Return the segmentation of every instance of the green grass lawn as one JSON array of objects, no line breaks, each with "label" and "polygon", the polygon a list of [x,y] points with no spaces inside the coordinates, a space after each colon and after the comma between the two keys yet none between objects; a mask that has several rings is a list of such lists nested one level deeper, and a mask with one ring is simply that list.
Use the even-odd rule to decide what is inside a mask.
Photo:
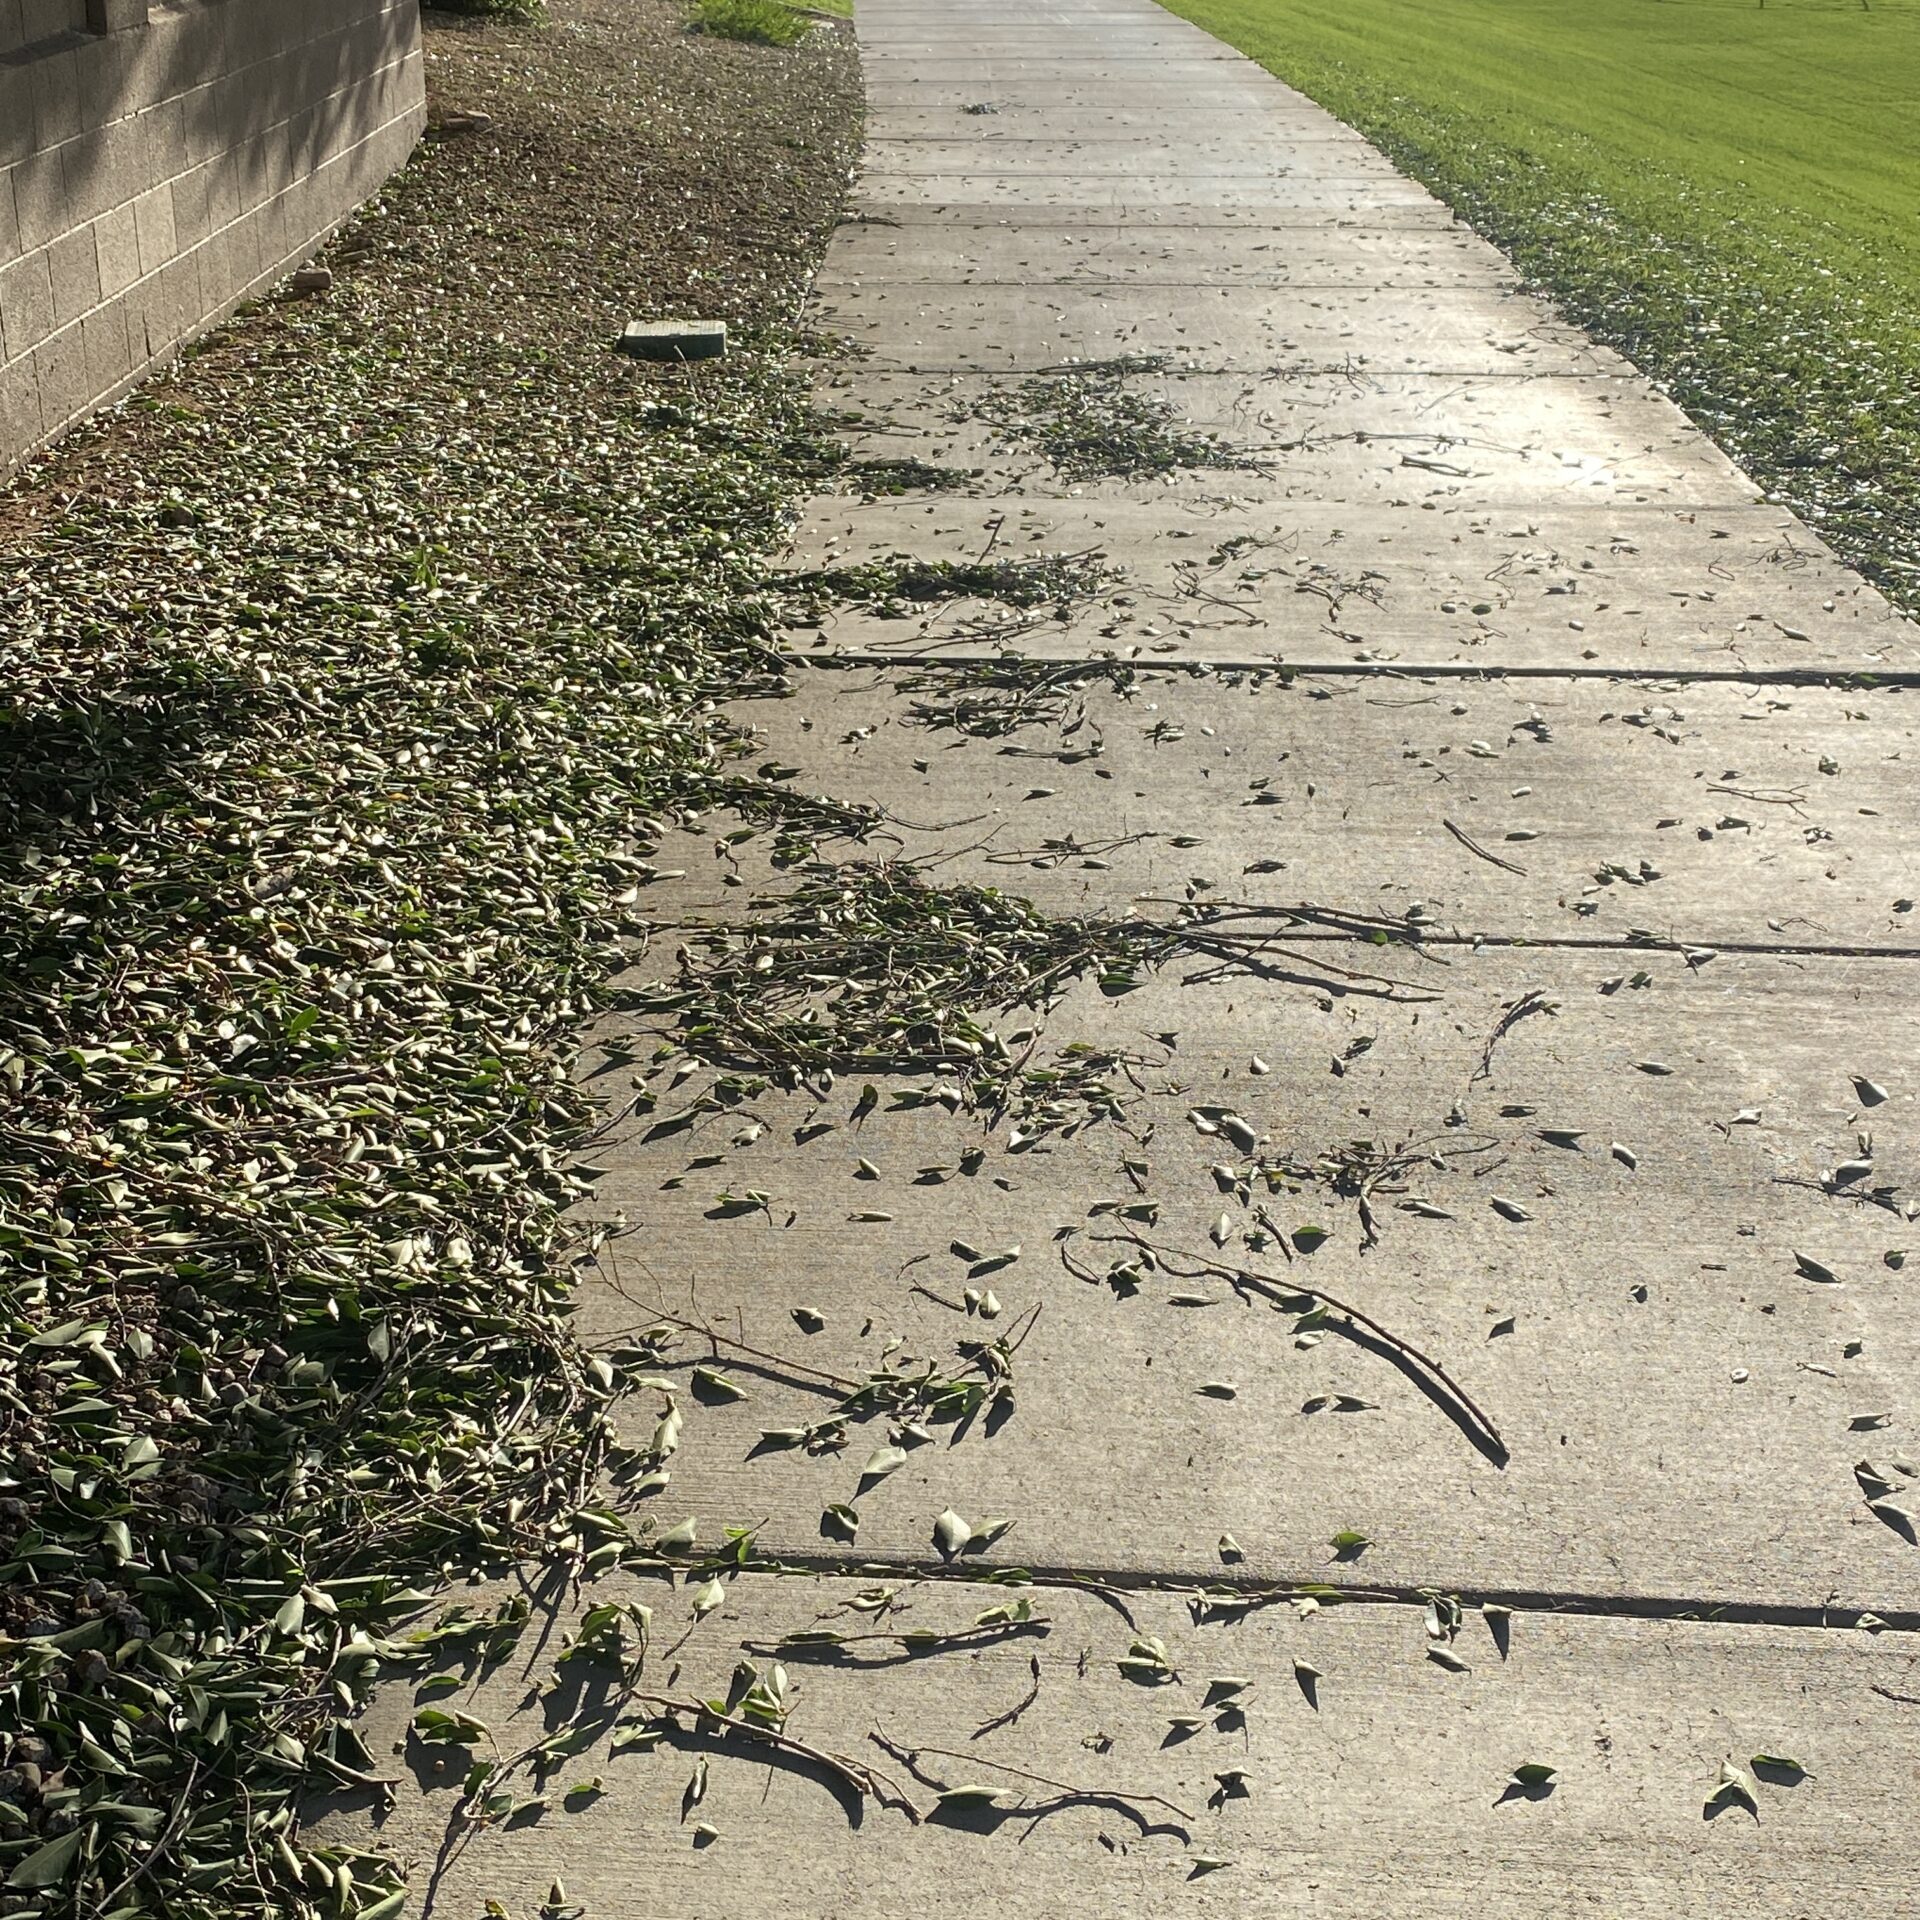
[{"label": "green grass lawn", "polygon": [[1366,133],[1506,251],[1575,318],[1634,356],[1764,484],[1908,606],[1920,605],[1920,0],[1770,0],[1255,0],[1168,0],[1169,7],[1242,49]]}]

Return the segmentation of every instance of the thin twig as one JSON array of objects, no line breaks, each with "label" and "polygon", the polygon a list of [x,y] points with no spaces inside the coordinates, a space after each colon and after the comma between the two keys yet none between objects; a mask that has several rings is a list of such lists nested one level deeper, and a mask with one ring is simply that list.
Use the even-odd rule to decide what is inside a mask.
[{"label": "thin twig", "polygon": [[934,1746],[902,1747],[876,1728],[867,1737],[904,1765],[912,1766],[923,1755],[952,1759],[967,1764],[984,1765],[1076,1800],[1111,1801],[1160,1806],[1184,1821],[1192,1821],[1196,1817],[1164,1797],[1150,1793],[1135,1793],[1108,1787],[1083,1787],[1067,1783],[979,1754],[971,1754]]},{"label": "thin twig", "polygon": [[1039,1658],[1036,1654],[1030,1658],[1031,1685],[1025,1695],[1012,1707],[992,1717],[976,1728],[970,1737],[976,1740],[1000,1729],[1014,1725],[1038,1699],[1041,1682],[1041,1666]]},{"label": "thin twig", "polygon": [[887,1642],[908,1651],[930,1653],[996,1643],[1002,1640],[1048,1634],[1052,1624],[1043,1618],[1022,1620],[1007,1620],[943,1632],[928,1630],[921,1633],[879,1631],[844,1635],[822,1633],[823,1637],[741,1642],[744,1650],[765,1657],[826,1660],[846,1647]]},{"label": "thin twig", "polygon": [[1472,853],[1487,862],[1518,876],[1526,877],[1526,869],[1517,864],[1482,847],[1454,822],[1443,819],[1442,824],[1455,839]]},{"label": "thin twig", "polygon": [[1440,1363],[1360,1309],[1316,1287],[1301,1282],[1279,1281],[1244,1268],[1229,1266],[1184,1249],[1168,1247],[1132,1233],[1096,1236],[1100,1241],[1130,1244],[1162,1261],[1173,1259],[1188,1262],[1192,1272],[1174,1274],[1178,1278],[1192,1278],[1204,1273],[1227,1279],[1236,1289],[1249,1288],[1277,1304],[1305,1296],[1360,1327],[1415,1366],[1441,1387],[1504,1461],[1511,1455],[1495,1424]]},{"label": "thin twig", "polygon": [[785,1733],[715,1712],[705,1702],[666,1695],[637,1693],[631,1700],[669,1716],[690,1716],[697,1724],[703,1721],[721,1729],[742,1734],[749,1742],[769,1746],[822,1769],[877,1803],[904,1812],[913,1824],[921,1824],[923,1816],[918,1806],[889,1776],[846,1757],[814,1746]]},{"label": "thin twig", "polygon": [[1500,1040],[1523,1019],[1535,1013],[1552,1013],[1557,1011],[1555,1003],[1549,1002],[1540,991],[1529,989],[1506,1009],[1490,1033],[1484,1045],[1480,1062],[1472,1077],[1471,1085],[1490,1077],[1493,1053]]}]

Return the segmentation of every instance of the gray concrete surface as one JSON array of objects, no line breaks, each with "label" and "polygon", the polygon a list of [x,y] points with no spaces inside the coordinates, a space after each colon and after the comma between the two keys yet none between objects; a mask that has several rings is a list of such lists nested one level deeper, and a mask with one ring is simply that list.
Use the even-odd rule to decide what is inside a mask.
[{"label": "gray concrete surface", "polygon": [[[592,1211],[618,1229],[582,1302],[583,1331],[614,1346],[670,1315],[710,1330],[680,1342],[681,1447],[643,1508],[660,1530],[694,1521],[700,1562],[737,1526],[790,1571],[615,1580],[538,1601],[523,1652],[453,1697],[504,1755],[579,1724],[547,1799],[478,1834],[449,1824],[461,1769],[406,1738],[407,1692],[384,1698],[368,1739],[405,1777],[382,1837],[417,1859],[431,1912],[533,1914],[557,1876],[586,1912],[879,1917],[967,1909],[1485,1920],[1687,1915],[1852,1920],[1912,1904],[1913,1729],[1920,1721],[1916,1258],[1915,633],[1628,366],[1518,291],[1507,263],[1312,104],[1144,0],[861,0],[872,143],[811,317],[861,349],[820,369],[855,462],[924,461],[956,484],[865,499],[855,477],[806,509],[786,565],[1086,557],[1104,570],[1087,591],[1029,609],[965,595],[889,608],[832,603],[792,636],[792,697],[738,710],[800,787],[887,814],[861,859],[908,855],[937,880],[1008,888],[1058,913],[1166,919],[1204,899],[1268,943],[1236,964],[1189,947],[1121,994],[1084,982],[998,1030],[1040,1060],[1079,1044],[1129,1055],[1123,1115],[1029,1140],[861,1073],[700,1109],[705,1079],[632,1071],[659,1038],[610,1017],[593,1067],[614,1108]],[[711,1699],[741,1660],[786,1668],[793,1740],[896,1775],[920,1816],[850,1800],[828,1766],[690,1720],[653,1752],[614,1751],[616,1723],[648,1714],[552,1669],[590,1604],[654,1608],[645,1690]],[[1243,462],[1131,477],[1064,474],[1006,409],[1044,368],[1143,354],[1117,377]],[[851,1418],[842,1447],[766,1449],[761,1433],[814,1424],[870,1373],[959,1368],[998,1334],[1013,1348],[1010,1414],[938,1427],[877,1478],[861,1471],[889,1423]],[[667,838],[649,905],[669,921],[751,922],[793,879],[695,824]],[[1001,731],[958,719],[972,670],[1042,662],[1076,673]],[[1385,1335],[1201,1275],[1171,1272],[1197,1254],[1348,1302]],[[823,1658],[781,1635],[960,1631],[958,1642],[860,1639]],[[1712,1800],[1724,1766],[1770,1752],[1749,1806]],[[1431,1635],[1424,1594],[1462,1599],[1458,1636]],[[1008,1632],[969,1623],[1023,1597],[1040,1618]],[[1180,1254],[1128,1276],[1124,1232]],[[1166,1672],[1121,1667],[1139,1635],[1165,1643]],[[1524,1762],[1558,1769],[1550,1793],[1505,1790]],[[623,1416],[645,1445],[661,1405],[650,1391]],[[977,1536],[956,1556],[937,1533],[948,1510]],[[736,1398],[685,1383],[709,1359]],[[943,1810],[942,1785],[999,1791]],[[668,930],[638,976],[672,970]]]}]

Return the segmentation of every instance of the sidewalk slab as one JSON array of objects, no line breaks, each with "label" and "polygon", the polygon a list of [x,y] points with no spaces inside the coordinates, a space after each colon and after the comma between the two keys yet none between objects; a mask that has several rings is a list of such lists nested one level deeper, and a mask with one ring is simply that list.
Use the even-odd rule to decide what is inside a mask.
[{"label": "sidewalk slab", "polygon": [[1548,374],[1621,372],[1627,364],[1515,293],[1463,290],[1444,304],[1422,305],[1392,291],[1356,290],[1332,294],[1227,287],[1190,290],[1172,302],[1161,290],[943,289],[931,300],[911,289],[874,286],[850,298],[822,290],[811,305],[815,325],[853,339],[875,371],[1024,371],[1138,355],[1166,354],[1181,371],[1349,370],[1355,373]]},{"label": "sidewalk slab", "polygon": [[826,293],[868,284],[919,285],[929,299],[943,285],[1034,285],[1086,283],[1132,287],[1281,286],[1418,286],[1503,283],[1512,279],[1512,267],[1469,231],[1456,228],[1392,228],[1333,236],[1302,225],[1220,231],[1159,226],[1141,233],[1106,223],[1087,227],[1017,225],[989,216],[982,220],[910,225],[858,224],[844,228],[815,282]]},{"label": "sidewalk slab", "polygon": [[1083,597],[1028,610],[966,599],[932,603],[899,620],[845,607],[796,639],[837,649],[958,650],[1004,643],[1035,656],[1203,660],[1477,671],[1590,671],[1645,676],[1804,670],[1870,675],[1920,669],[1920,634],[1786,510],[1769,504],[1677,510],[1603,492],[1575,506],[1451,506],[1410,495],[1398,506],[1299,500],[1274,506],[1034,500],[816,500],[796,528],[789,564],[798,569],[841,566],[908,554],[934,562],[1078,554],[1111,569],[1115,578]]},{"label": "sidewalk slab", "polygon": [[[717,1362],[748,1397],[690,1416],[660,1513],[697,1513],[706,1535],[749,1522],[782,1558],[843,1552],[821,1522],[835,1501],[857,1508],[859,1554],[903,1562],[926,1556],[942,1509],[1018,1522],[984,1557],[993,1564],[1194,1581],[1222,1574],[1218,1537],[1232,1533],[1248,1579],[1338,1581],[1692,1609],[1860,1609],[1915,1622],[1916,1547],[1868,1509],[1853,1468],[1864,1456],[1912,1459],[1920,1364],[1903,1202],[1920,1170],[1904,1066],[1920,1048],[1909,963],[1724,956],[1696,969],[1674,954],[1379,949],[1279,940],[1264,973],[1178,957],[1118,1000],[1081,985],[1045,1020],[1010,1012],[1002,1034],[1038,1026],[1040,1060],[1071,1041],[1138,1056],[1122,1117],[1019,1149],[1013,1127],[889,1102],[929,1080],[849,1072],[829,1095],[763,1093],[682,1133],[653,1130],[694,1101],[696,1080],[602,1142],[595,1212],[627,1222],[583,1330],[625,1339],[665,1310],[792,1364],[858,1381],[888,1360],[954,1369],[963,1343],[1022,1328],[1011,1420],[940,1429],[880,1485],[862,1489],[860,1465],[892,1435],[884,1419],[853,1423],[844,1455],[760,1450],[759,1434],[822,1420],[840,1395],[726,1347]],[[1298,1317],[1212,1278],[1106,1283],[1128,1232],[1351,1301],[1446,1369],[1499,1431],[1504,1463],[1388,1356],[1337,1336],[1299,1343]],[[1407,1161],[1372,1202],[1378,1245],[1327,1173],[1361,1140]],[[1820,1189],[1866,1134],[1896,1210]],[[1264,1164],[1308,1170],[1232,1188],[1257,1157],[1192,1120],[1199,1109],[1231,1110],[1256,1130]],[[1005,1311],[994,1324],[961,1311],[965,1287],[992,1287]],[[1328,1545],[1347,1527],[1376,1543],[1349,1566]],[[1550,1003],[1492,1042],[1505,1016],[1530,993]],[[1877,1077],[1893,1098],[1863,1110],[1854,1076]],[[1437,997],[1383,999],[1370,974]],[[1340,1393],[1369,1403],[1349,1416],[1311,1404]],[[862,1123],[853,1112],[871,1078],[881,1109]],[[807,1335],[791,1316],[810,1306],[827,1324]],[[635,1405],[633,1439],[644,1442],[654,1410]],[[690,1334],[681,1364],[711,1357]]]},{"label": "sidewalk slab", "polygon": [[803,675],[791,702],[754,704],[740,714],[776,761],[804,764],[821,732],[846,742],[823,788],[909,823],[959,823],[937,832],[895,828],[909,858],[937,860],[942,874],[1006,888],[1060,912],[1125,911],[1133,899],[1231,898],[1270,908],[1300,901],[1455,938],[1622,940],[1650,936],[1699,948],[1742,945],[1920,952],[1913,846],[1920,833],[1920,689],[1865,692],[1711,684],[1680,688],[1602,682],[1493,682],[1429,689],[1411,683],[1158,673],[1146,666],[1123,692],[1102,678],[1065,689],[1058,722],[972,736],[960,729],[965,671],[850,670]]},{"label": "sidewalk slab", "polygon": [[[1634,377],[1615,373],[1516,381],[1510,373],[1471,378],[1430,374],[1385,375],[1128,372],[1122,375],[889,374],[864,366],[829,383],[850,401],[842,439],[856,460],[886,460],[908,439],[969,496],[1259,504],[1290,500],[1515,505],[1532,498],[1545,507],[1594,496],[1702,507],[1754,502],[1759,490],[1668,401]],[[1164,408],[1171,433],[1215,441],[1215,464],[1116,476],[1059,470],[1035,432],[1049,401],[1088,393],[1099,406],[1110,391],[1126,402]],[[1360,296],[1343,289],[1315,291],[1312,302],[1335,313]],[[1368,289],[1367,300],[1399,298],[1404,290]]]},{"label": "sidewalk slab", "polygon": [[[1469,1617],[1455,1643],[1471,1670],[1450,1673],[1429,1659],[1419,1610],[1346,1607],[1303,1621],[1284,1608],[1228,1628],[1196,1625],[1176,1600],[1128,1596],[1139,1632],[1162,1638],[1182,1668],[1178,1682],[1135,1686],[1117,1668],[1133,1634],[1117,1609],[1091,1596],[1034,1591],[1045,1630],[891,1665],[871,1642],[843,1666],[788,1658],[794,1736],[883,1768],[928,1809],[936,1792],[869,1739],[873,1730],[922,1753],[924,1780],[1002,1786],[998,1802],[912,1826],[902,1813],[848,1803],[821,1773],[692,1735],[616,1754],[605,1731],[552,1778],[553,1806],[453,1851],[432,1911],[464,1917],[494,1899],[513,1915],[535,1914],[556,1877],[595,1919],[672,1911],[775,1920],[798,1911],[850,1920],[896,1920],[899,1914],[1021,1906],[1135,1914],[1386,1920],[1470,1912],[1481,1920],[1658,1920],[1708,1910],[1729,1920],[1843,1920],[1899,1910],[1915,1867],[1904,1815],[1910,1782],[1884,1755],[1905,1711],[1870,1688],[1914,1689],[1914,1657],[1881,1636],[1550,1617],[1515,1620],[1504,1659],[1480,1619]],[[738,1578],[680,1657],[685,1693],[723,1693],[740,1647],[817,1625],[871,1631],[848,1603],[875,1582],[806,1583]],[[583,1698],[580,1688],[537,1696],[562,1638],[592,1602],[651,1604],[662,1643],[688,1624],[687,1593],[615,1577],[553,1614],[546,1654],[528,1669],[524,1655],[450,1703],[489,1722],[503,1750],[544,1739]],[[412,1746],[382,1838],[428,1868],[443,1848],[460,1772]],[[1010,1598],[1003,1587],[902,1583],[889,1627],[952,1631]],[[1759,1812],[1701,1816],[1724,1759],[1785,1752],[1812,1770],[1797,1785],[1757,1782]],[[1157,1795],[1173,1806],[1094,1799],[1034,1817],[1056,1790],[996,1769],[995,1761],[1099,1794]],[[1551,1795],[1501,1799],[1508,1774],[1528,1759],[1559,1768]],[[1199,1712],[1212,1675],[1245,1680],[1239,1721]],[[378,1756],[403,1739],[409,1701],[398,1689],[368,1733]],[[641,1719],[602,1697],[581,1728]],[[1315,1706],[1302,1697],[1294,1661],[1319,1667]],[[979,1735],[1037,1686],[1015,1725]],[[1244,1797],[1221,1798],[1220,1773],[1243,1774]],[[706,1790],[695,1810],[682,1804],[702,1760]],[[1170,1740],[1173,1718],[1194,1715],[1201,1728]],[[599,1791],[566,1801],[563,1788],[592,1778]]]}]

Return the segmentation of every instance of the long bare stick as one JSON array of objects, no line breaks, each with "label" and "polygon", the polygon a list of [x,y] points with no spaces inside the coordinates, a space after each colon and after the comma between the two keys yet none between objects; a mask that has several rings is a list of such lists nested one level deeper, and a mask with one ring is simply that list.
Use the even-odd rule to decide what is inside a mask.
[{"label": "long bare stick", "polygon": [[911,1766],[922,1755],[948,1758],[967,1764],[984,1765],[1074,1799],[1115,1801],[1162,1807],[1182,1820],[1192,1821],[1195,1817],[1164,1797],[1149,1793],[1135,1793],[1108,1787],[1084,1787],[1059,1781],[977,1753],[968,1753],[931,1746],[903,1747],[875,1728],[868,1737],[903,1764]]},{"label": "long bare stick", "polygon": [[666,1695],[637,1693],[630,1699],[671,1716],[690,1716],[697,1722],[704,1720],[724,1731],[741,1733],[750,1743],[766,1745],[816,1766],[883,1806],[903,1811],[915,1825],[924,1819],[919,1808],[889,1776],[846,1757],[813,1746],[781,1732],[713,1712],[712,1708],[701,1701]]},{"label": "long bare stick", "polygon": [[1238,1289],[1246,1286],[1275,1302],[1288,1297],[1307,1297],[1362,1328],[1415,1365],[1441,1387],[1458,1408],[1464,1412],[1503,1460],[1511,1456],[1493,1421],[1437,1361],[1363,1311],[1314,1286],[1295,1281],[1278,1281],[1244,1268],[1229,1266],[1184,1249],[1167,1247],[1131,1233],[1096,1236],[1100,1240],[1130,1244],[1160,1260],[1173,1259],[1188,1262],[1192,1276],[1204,1272],[1226,1279]]}]

